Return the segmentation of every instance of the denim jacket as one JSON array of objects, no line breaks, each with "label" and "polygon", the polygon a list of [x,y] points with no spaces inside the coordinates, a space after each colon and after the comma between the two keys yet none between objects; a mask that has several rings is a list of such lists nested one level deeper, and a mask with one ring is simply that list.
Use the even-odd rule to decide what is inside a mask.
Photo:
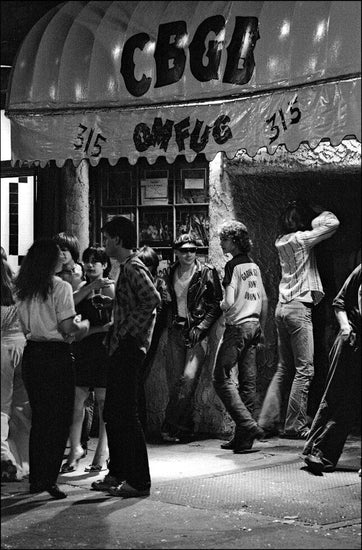
[{"label": "denim jacket", "polygon": [[[220,306],[222,298],[222,290],[218,274],[215,268],[207,264],[202,264],[196,259],[196,263],[197,269],[190,282],[187,294],[187,316],[185,328],[189,329],[196,326],[203,331],[208,331],[212,325],[219,317],[222,313]],[[177,318],[177,301],[173,283],[175,272],[180,262],[176,262],[169,270],[166,280],[171,299],[171,307],[173,319]]]}]

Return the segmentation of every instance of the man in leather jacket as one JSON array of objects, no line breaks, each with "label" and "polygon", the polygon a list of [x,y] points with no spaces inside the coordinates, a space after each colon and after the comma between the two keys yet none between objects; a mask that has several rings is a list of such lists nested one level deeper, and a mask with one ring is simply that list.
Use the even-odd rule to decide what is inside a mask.
[{"label": "man in leather jacket", "polygon": [[192,416],[193,410],[192,403],[206,353],[207,343],[206,338],[213,324],[221,315],[220,303],[222,299],[222,291],[220,281],[216,269],[208,264],[201,264],[196,258],[197,245],[193,235],[184,234],[173,244],[178,259],[168,272],[166,280],[171,299],[168,332],[167,363],[167,376],[170,394],[161,433],[163,441],[178,442],[189,438],[193,432],[193,425]]}]

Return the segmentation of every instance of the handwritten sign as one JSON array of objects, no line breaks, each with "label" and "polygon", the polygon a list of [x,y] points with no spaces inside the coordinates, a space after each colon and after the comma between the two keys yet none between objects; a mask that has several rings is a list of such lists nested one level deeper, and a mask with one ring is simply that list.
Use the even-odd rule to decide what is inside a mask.
[{"label": "handwritten sign", "polygon": [[147,179],[141,180],[141,205],[159,205],[168,204],[168,182],[167,178],[153,178],[151,179]]}]

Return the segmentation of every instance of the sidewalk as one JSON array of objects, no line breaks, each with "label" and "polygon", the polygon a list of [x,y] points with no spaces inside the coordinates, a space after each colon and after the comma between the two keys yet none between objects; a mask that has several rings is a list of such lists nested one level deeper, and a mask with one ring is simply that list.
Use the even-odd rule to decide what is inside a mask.
[{"label": "sidewalk", "polygon": [[307,472],[299,456],[304,442],[277,438],[255,443],[252,452],[240,455],[220,449],[221,439],[202,440],[187,444],[148,444],[152,482],[151,497],[125,500],[90,490],[91,482],[104,476],[106,471],[96,475],[83,471],[91,462],[97,441],[92,438],[87,458],[81,460],[77,471],[59,476],[59,484],[68,494],[68,499],[55,501],[46,493],[39,495],[28,495],[28,482],[9,483],[2,486],[2,548],[57,549],[79,548],[202,549],[266,548],[279,549],[352,549],[361,547],[361,514],[360,501],[361,479],[357,475],[361,454],[360,438],[352,437],[347,442],[337,470],[317,477]]}]

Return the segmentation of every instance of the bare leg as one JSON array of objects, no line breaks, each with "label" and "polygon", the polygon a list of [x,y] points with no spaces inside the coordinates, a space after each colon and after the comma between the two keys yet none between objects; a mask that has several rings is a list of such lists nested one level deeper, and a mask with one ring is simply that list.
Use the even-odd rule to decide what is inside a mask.
[{"label": "bare leg", "polygon": [[98,442],[96,450],[93,459],[92,466],[99,467],[103,467],[105,463],[109,456],[108,445],[106,430],[105,424],[103,418],[103,413],[106,390],[105,388],[95,388],[95,395],[98,406],[99,416],[99,431]]},{"label": "bare leg", "polygon": [[88,387],[76,387],[75,394],[75,398],[73,420],[70,430],[69,438],[70,442],[70,452],[66,463],[62,467],[62,472],[68,472],[73,471],[76,469],[79,460],[83,454],[83,449],[81,445],[81,438],[82,426],[84,418],[84,405],[89,393]]}]

